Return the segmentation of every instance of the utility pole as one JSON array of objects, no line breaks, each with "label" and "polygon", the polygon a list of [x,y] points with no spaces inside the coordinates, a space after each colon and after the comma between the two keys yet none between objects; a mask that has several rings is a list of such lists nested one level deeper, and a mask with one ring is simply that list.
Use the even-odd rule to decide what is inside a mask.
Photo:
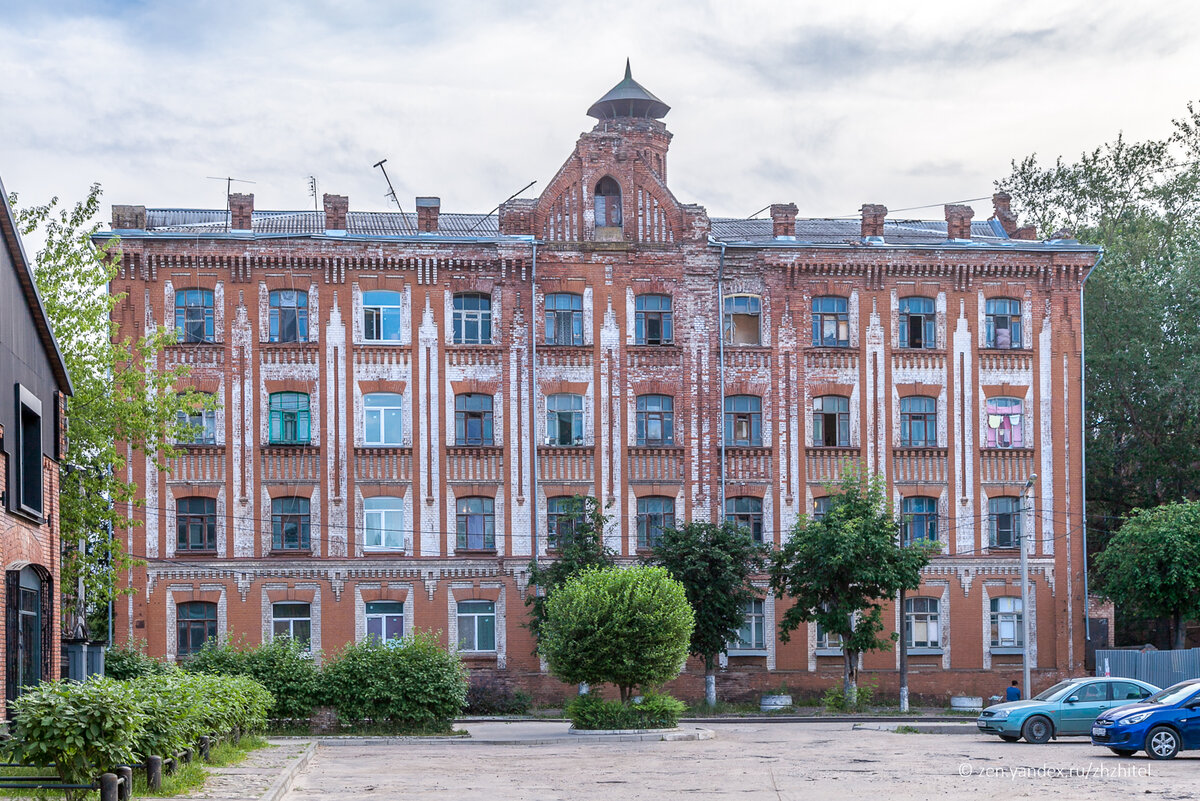
[{"label": "utility pole", "polygon": [[1029,613],[1028,561],[1024,520],[1025,505],[1024,504],[1027,493],[1032,487],[1037,478],[1037,474],[1033,473],[1028,478],[1021,492],[1018,507],[1020,516],[1018,520],[1018,538],[1021,584],[1021,604],[1022,658],[1023,685],[1022,699],[1031,699],[1031,688],[1029,654],[1029,640],[1030,636]]}]

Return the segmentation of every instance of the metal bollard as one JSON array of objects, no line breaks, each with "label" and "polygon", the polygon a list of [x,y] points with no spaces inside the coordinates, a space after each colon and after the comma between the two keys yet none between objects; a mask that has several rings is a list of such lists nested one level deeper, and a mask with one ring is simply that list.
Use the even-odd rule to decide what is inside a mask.
[{"label": "metal bollard", "polygon": [[100,776],[99,782],[100,786],[100,801],[119,801],[118,792],[119,779],[117,775],[112,773],[105,773]]},{"label": "metal bollard", "polygon": [[207,736],[200,736],[198,743],[198,750],[200,759],[205,762],[209,762],[210,750],[210,738]]},{"label": "metal bollard", "polygon": [[160,791],[162,786],[163,766],[163,761],[162,757],[156,756],[149,756],[146,760],[146,768],[148,789],[152,792],[156,792]]},{"label": "metal bollard", "polygon": [[114,769],[121,781],[118,790],[118,801],[129,801],[132,795],[133,772],[131,767],[127,766],[120,766]]}]

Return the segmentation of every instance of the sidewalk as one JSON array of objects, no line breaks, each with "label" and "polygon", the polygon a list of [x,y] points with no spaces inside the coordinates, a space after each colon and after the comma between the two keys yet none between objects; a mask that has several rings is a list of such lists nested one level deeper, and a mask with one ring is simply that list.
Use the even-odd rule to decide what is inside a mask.
[{"label": "sidewalk", "polygon": [[239,765],[228,767],[206,767],[208,777],[203,785],[185,796],[161,798],[157,801],[195,801],[200,798],[209,801],[279,801],[290,789],[297,774],[307,767],[316,749],[316,743],[310,740],[268,738],[269,746],[252,752]]}]

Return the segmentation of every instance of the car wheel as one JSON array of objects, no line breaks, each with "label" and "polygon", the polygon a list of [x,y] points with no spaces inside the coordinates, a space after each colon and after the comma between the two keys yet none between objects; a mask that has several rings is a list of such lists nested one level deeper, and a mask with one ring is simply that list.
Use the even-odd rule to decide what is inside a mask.
[{"label": "car wheel", "polygon": [[1051,737],[1053,732],[1052,725],[1049,719],[1040,715],[1035,715],[1025,722],[1022,731],[1024,738],[1028,743],[1035,744],[1045,744]]},{"label": "car wheel", "polygon": [[1151,729],[1147,736],[1145,744],[1145,750],[1150,757],[1156,759],[1170,759],[1176,756],[1180,748],[1180,741],[1178,733],[1174,730],[1164,725]]},{"label": "car wheel", "polygon": [[1136,752],[1135,750],[1116,748],[1110,748],[1110,752],[1111,751],[1118,756],[1123,757],[1129,757],[1133,756]]},{"label": "car wheel", "polygon": [[1009,743],[1016,742],[1020,740],[1020,736],[1008,735],[999,735],[1000,739],[1004,741]]}]

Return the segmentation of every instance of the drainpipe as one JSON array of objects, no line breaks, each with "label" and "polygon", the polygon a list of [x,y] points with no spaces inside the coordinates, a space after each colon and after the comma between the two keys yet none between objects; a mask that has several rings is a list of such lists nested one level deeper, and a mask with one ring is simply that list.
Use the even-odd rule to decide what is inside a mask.
[{"label": "drainpipe", "polygon": [[724,299],[723,276],[726,246],[724,242],[719,243],[721,249],[717,282],[718,293],[719,345],[719,376],[720,394],[719,431],[718,435],[720,463],[720,478],[719,505],[717,519],[718,523],[723,520],[724,515],[726,484],[726,446],[724,438],[725,430],[725,389],[724,334]]},{"label": "drainpipe", "polygon": [[530,401],[530,420],[529,427],[532,446],[531,471],[531,539],[532,561],[536,565],[538,561],[538,515],[537,511],[539,464],[538,459],[537,414],[537,404],[536,400],[538,387],[537,374],[537,359],[536,336],[537,325],[536,314],[536,295],[537,241],[535,237],[531,244],[532,250],[531,281],[530,330],[532,359]]},{"label": "drainpipe", "polygon": [[1103,247],[1092,269],[1085,274],[1080,290],[1081,336],[1080,334],[1081,352],[1080,398],[1082,435],[1081,439],[1082,497],[1082,517],[1083,575],[1085,596],[1083,605],[1085,630],[1085,662],[1086,660],[1086,643],[1091,643],[1089,607],[1090,602],[1087,539],[1088,526],[1087,521],[1087,507],[1086,438],[1087,434],[1086,411],[1086,334],[1084,300],[1084,288],[1091,275],[1099,268],[1104,256]]}]

